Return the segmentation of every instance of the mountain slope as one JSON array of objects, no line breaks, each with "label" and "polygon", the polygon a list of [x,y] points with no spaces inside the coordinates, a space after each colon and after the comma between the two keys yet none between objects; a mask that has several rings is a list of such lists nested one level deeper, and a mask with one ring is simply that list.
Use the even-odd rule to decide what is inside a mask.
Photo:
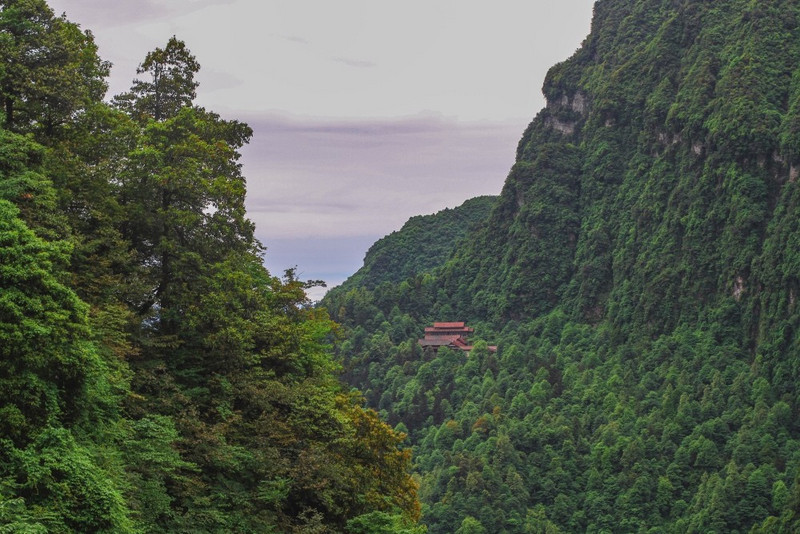
[{"label": "mountain slope", "polygon": [[[543,86],[548,103],[523,134],[515,162],[486,226],[433,275],[370,291],[364,288],[330,308],[351,333],[340,348],[350,379],[391,422],[410,432],[422,485],[423,515],[431,533],[483,528],[490,532],[558,531],[579,532],[746,532],[753,528],[777,532],[792,529],[800,501],[795,477],[800,469],[798,375],[798,190],[800,87],[800,2],[600,0],[596,5],[591,33],[573,57],[551,69]],[[447,352],[427,361],[414,341],[426,324],[435,320],[466,320],[501,349],[496,356],[479,347],[465,360]]]},{"label": "mountain slope", "polygon": [[406,222],[401,229],[386,236],[371,246],[364,259],[364,265],[343,284],[331,291],[338,292],[361,286],[371,289],[384,282],[400,282],[413,275],[430,271],[443,264],[456,249],[459,242],[470,235],[488,216],[496,197],[484,196],[468,200],[454,209],[447,208],[434,214],[413,217]]}]

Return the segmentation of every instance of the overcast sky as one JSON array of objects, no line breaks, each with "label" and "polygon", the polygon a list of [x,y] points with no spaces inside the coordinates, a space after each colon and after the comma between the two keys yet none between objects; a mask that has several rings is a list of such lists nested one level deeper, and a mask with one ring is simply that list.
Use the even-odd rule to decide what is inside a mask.
[{"label": "overcast sky", "polygon": [[249,123],[255,136],[243,153],[244,172],[248,182],[248,213],[257,226],[257,235],[268,248],[266,264],[275,275],[294,265],[303,279],[323,279],[334,286],[358,269],[371,242],[399,228],[410,217],[456,206],[475,195],[498,194],[514,158],[517,143],[528,122],[545,105],[540,89],[548,67],[571,56],[589,31],[593,0],[407,0],[390,2],[370,0],[48,0],[53,10],[94,33],[102,57],[113,63],[109,96],[128,89],[136,68],[149,50],[163,46],[173,34],[186,43],[201,65],[197,103],[226,117]]}]

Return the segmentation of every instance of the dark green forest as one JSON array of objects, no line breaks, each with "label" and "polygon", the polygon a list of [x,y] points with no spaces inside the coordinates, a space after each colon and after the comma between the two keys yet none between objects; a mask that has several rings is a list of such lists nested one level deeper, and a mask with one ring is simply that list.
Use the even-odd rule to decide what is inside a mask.
[{"label": "dark green forest", "polygon": [[291,270],[276,278],[261,265],[264,251],[244,210],[245,182],[238,159],[253,131],[245,124],[194,105],[199,62],[177,37],[144,56],[129,92],[108,98],[106,80],[111,65],[101,59],[92,34],[53,12],[43,0],[0,0],[0,533],[101,533],[177,532],[190,533],[419,533],[417,484],[409,474],[410,455],[400,436],[363,405],[361,396],[342,387],[330,345],[336,326],[324,311],[310,306],[303,283]]},{"label": "dark green forest", "polygon": [[[329,292],[321,304],[342,327],[336,349],[346,379],[411,444],[424,524],[430,534],[591,532],[596,533],[800,533],[800,304],[800,2],[788,0],[599,0],[595,5],[591,32],[573,56],[549,70],[543,89],[547,102],[521,137],[513,167],[489,214],[446,251],[434,242],[438,265],[420,265],[410,226],[372,248],[356,278]],[[433,321],[464,321],[475,329],[474,348],[468,355],[456,350],[423,351],[416,341]]]},{"label": "dark green forest", "polygon": [[366,254],[363,266],[336,289],[336,293],[362,287],[371,290],[387,281],[398,285],[409,278],[430,272],[445,262],[458,244],[471,236],[478,226],[486,220],[497,197],[483,196],[470,199],[456,208],[451,209],[447,208],[435,214],[413,217],[406,222],[401,229],[386,236],[372,245]]}]

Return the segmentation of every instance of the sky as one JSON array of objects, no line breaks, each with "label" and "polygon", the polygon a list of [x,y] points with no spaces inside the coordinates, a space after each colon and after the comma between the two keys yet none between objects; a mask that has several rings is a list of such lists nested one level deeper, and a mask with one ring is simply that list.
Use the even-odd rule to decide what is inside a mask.
[{"label": "sky", "polygon": [[[253,140],[242,152],[243,171],[248,183],[247,212],[256,225],[256,235],[266,246],[265,264],[274,275],[296,266],[300,279],[325,280],[331,288],[360,268],[367,248],[379,238],[400,228],[408,218],[457,206],[473,196],[499,193],[513,161],[518,141],[530,120],[546,104],[540,90],[548,68],[572,55],[589,31],[593,0],[295,0],[48,0],[53,10],[94,33],[102,58],[113,63],[108,96],[127,91],[146,52],[165,45],[173,34],[186,43],[201,65],[196,103],[227,118],[247,122],[254,130]],[[312,300],[323,296],[323,288],[310,291]]]}]

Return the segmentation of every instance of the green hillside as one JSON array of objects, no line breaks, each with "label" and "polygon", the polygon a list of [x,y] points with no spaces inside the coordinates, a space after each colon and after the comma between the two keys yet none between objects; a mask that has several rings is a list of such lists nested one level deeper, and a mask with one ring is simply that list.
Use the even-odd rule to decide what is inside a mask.
[{"label": "green hillside", "polygon": [[[364,391],[370,404],[411,437],[424,517],[431,534],[461,532],[790,532],[800,528],[800,450],[798,418],[800,247],[798,169],[800,158],[800,2],[600,0],[595,7],[592,31],[575,55],[551,69],[543,86],[548,104],[524,131],[514,164],[487,223],[437,269],[396,282],[364,284],[330,296],[324,303],[346,332],[338,348],[350,382]],[[432,321],[467,321],[479,337],[501,348],[493,355],[480,339],[469,356],[445,350],[424,355],[415,341]]]},{"label": "green hillside", "polygon": [[497,197],[483,196],[468,200],[454,209],[447,208],[431,215],[415,216],[409,219],[399,231],[393,232],[373,244],[365,255],[364,265],[343,284],[331,290],[334,294],[357,287],[372,289],[384,282],[392,282],[399,283],[411,276],[431,271],[440,266],[454,253],[462,240],[472,235],[487,218]]}]

